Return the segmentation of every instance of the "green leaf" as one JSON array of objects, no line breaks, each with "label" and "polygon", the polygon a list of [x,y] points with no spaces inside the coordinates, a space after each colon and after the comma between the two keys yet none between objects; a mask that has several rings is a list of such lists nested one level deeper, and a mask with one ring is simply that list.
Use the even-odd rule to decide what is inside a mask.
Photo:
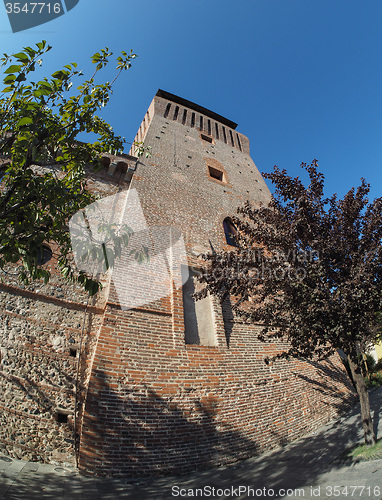
[{"label": "green leaf", "polygon": [[19,127],[30,124],[31,123],[33,123],[33,119],[29,117],[23,117],[18,123],[18,125]]},{"label": "green leaf", "polygon": [[52,91],[42,87],[39,87],[41,88],[35,90],[34,93],[34,94],[36,97],[40,97],[44,95],[49,95],[53,92]]},{"label": "green leaf", "polygon": [[5,71],[3,72],[6,74],[17,73],[21,71],[22,66],[20,65],[12,65]]},{"label": "green leaf", "polygon": [[3,80],[5,84],[13,83],[15,81],[16,77],[15,75],[11,74],[4,78],[4,80]]},{"label": "green leaf", "polygon": [[30,60],[28,56],[23,52],[20,52],[15,54],[14,53],[14,57],[18,60],[24,63],[28,62]]},{"label": "green leaf", "polygon": [[37,54],[36,50],[28,46],[26,47],[24,47],[24,51],[28,53],[31,58],[32,58]]},{"label": "green leaf", "polygon": [[69,72],[61,70],[59,70],[52,74],[52,77],[56,79],[62,80],[63,79],[69,75]]},{"label": "green leaf", "polygon": [[46,46],[46,42],[47,41],[43,40],[40,42],[36,43],[36,46],[41,50],[43,50]]},{"label": "green leaf", "polygon": [[16,143],[18,147],[27,147],[29,144],[29,139],[26,137],[21,136],[23,137],[17,137],[17,141]]}]

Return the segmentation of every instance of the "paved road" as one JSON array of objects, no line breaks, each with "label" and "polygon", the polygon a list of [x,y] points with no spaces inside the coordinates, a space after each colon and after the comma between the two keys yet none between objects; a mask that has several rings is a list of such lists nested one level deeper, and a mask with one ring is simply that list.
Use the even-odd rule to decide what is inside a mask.
[{"label": "paved road", "polygon": [[[289,445],[227,467],[222,467],[185,476],[173,476],[133,481],[118,479],[92,478],[81,476],[73,467],[49,465],[16,460],[0,455],[0,499],[13,500],[53,499],[58,500],[113,500],[117,499],[152,500],[183,498],[244,499],[248,498],[297,499],[348,499],[367,498],[373,500],[382,500],[382,459],[377,459],[366,462],[347,463],[336,458],[347,448],[362,440],[362,430],[359,420],[358,408],[356,406],[342,418],[329,424]],[[382,435],[382,423],[378,417],[382,404],[382,388],[371,394],[372,411],[378,435]]]}]

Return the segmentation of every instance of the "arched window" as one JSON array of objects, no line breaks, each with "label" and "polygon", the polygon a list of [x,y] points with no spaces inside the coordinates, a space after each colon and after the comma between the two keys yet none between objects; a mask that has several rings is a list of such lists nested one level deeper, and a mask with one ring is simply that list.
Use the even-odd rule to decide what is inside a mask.
[{"label": "arched window", "polygon": [[237,241],[237,230],[230,218],[226,218],[223,222],[223,226],[227,244],[231,246],[235,246],[236,247],[238,246]]},{"label": "arched window", "polygon": [[110,165],[111,161],[112,160],[108,157],[104,156],[102,156],[100,160],[100,161],[106,170],[107,169],[108,169]]},{"label": "arched window", "polygon": [[116,165],[113,176],[120,182],[126,174],[128,167],[127,163],[120,161]]}]

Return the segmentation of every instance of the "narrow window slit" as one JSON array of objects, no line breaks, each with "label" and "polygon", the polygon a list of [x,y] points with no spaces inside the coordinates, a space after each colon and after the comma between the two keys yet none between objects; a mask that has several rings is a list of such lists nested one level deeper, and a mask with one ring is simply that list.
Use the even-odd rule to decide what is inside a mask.
[{"label": "narrow window slit", "polygon": [[224,142],[227,144],[227,138],[225,128],[224,126],[222,127],[223,133]]},{"label": "narrow window slit", "polygon": [[166,118],[168,117],[171,106],[171,103],[168,103],[165,110],[164,117]]},{"label": "narrow window slit", "polygon": [[235,147],[234,139],[233,137],[232,130],[230,130],[230,135],[232,146]]},{"label": "narrow window slit", "polygon": [[242,151],[242,148],[240,139],[238,134],[236,134],[238,146],[239,146],[240,151]]},{"label": "narrow window slit", "polygon": [[226,218],[223,222],[223,227],[225,235],[227,245],[238,247],[237,240],[237,230],[235,226],[230,218]]}]

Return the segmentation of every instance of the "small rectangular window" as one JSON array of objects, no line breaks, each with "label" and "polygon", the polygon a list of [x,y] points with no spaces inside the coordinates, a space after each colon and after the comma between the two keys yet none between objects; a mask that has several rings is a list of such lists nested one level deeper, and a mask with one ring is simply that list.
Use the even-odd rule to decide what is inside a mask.
[{"label": "small rectangular window", "polygon": [[195,127],[195,114],[193,111],[191,119],[191,126],[192,128]]},{"label": "small rectangular window", "polygon": [[201,137],[203,140],[208,142],[211,143],[213,142],[212,138],[204,134],[201,134]]},{"label": "small rectangular window", "polygon": [[223,181],[224,179],[223,172],[210,166],[208,166],[209,173],[210,177],[211,177],[220,181]]}]

